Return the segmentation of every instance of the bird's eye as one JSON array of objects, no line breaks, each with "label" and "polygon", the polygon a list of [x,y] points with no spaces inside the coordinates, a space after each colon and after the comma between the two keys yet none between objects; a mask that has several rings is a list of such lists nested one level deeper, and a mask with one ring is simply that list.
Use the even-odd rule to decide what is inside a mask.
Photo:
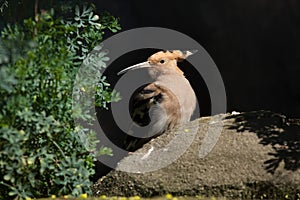
[{"label": "bird's eye", "polygon": [[161,59],[163,60],[160,60],[161,65],[162,64],[165,63],[165,60]]}]

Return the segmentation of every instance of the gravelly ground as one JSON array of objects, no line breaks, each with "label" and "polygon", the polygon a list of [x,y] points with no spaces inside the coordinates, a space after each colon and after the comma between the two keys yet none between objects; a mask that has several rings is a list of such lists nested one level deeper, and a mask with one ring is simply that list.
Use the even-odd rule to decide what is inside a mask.
[{"label": "gravelly ground", "polygon": [[[132,196],[137,195],[145,197],[151,197],[168,193],[176,195],[185,195],[194,196],[198,195],[217,196],[232,198],[261,198],[282,199],[288,194],[290,199],[295,199],[300,191],[300,120],[294,119],[289,119],[282,115],[266,111],[257,111],[232,115],[226,114],[198,119],[176,130],[171,131],[151,141],[133,154],[120,161],[117,170],[112,171],[97,181],[93,187],[94,195],[104,194],[110,196]],[[212,145],[217,137],[218,139],[216,145]],[[184,146],[188,146],[187,150],[183,152]],[[150,169],[160,168],[154,171]],[[212,152],[208,151],[213,147]],[[178,154],[178,158],[173,160]],[[159,168],[164,165],[168,166]]]}]

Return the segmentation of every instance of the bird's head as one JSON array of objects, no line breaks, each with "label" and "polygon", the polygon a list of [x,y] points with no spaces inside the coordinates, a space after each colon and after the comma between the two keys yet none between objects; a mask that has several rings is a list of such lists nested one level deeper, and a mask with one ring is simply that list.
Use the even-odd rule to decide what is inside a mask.
[{"label": "bird's head", "polygon": [[197,50],[187,51],[174,50],[172,51],[160,51],[150,56],[146,62],[143,62],[124,69],[118,73],[118,75],[123,74],[127,72],[135,69],[146,68],[155,68],[159,70],[166,71],[170,71],[176,70],[174,71],[182,75],[183,75],[183,73],[177,66],[177,61],[181,61],[185,59],[189,56],[197,52]]}]

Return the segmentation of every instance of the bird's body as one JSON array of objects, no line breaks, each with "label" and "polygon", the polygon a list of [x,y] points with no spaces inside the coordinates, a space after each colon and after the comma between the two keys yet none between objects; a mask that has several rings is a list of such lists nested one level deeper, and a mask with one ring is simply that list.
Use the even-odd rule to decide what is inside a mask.
[{"label": "bird's body", "polygon": [[159,135],[166,131],[189,121],[196,107],[196,97],[193,89],[181,70],[177,67],[177,61],[183,60],[188,56],[192,54],[189,50],[184,52],[178,50],[172,51],[158,52],[149,57],[147,61],[122,70],[119,74],[124,73],[130,70],[141,68],[147,68],[147,71],[153,80],[153,82],[139,88],[132,96],[130,103],[130,113],[133,121],[141,126],[149,126],[148,136],[151,138]]}]

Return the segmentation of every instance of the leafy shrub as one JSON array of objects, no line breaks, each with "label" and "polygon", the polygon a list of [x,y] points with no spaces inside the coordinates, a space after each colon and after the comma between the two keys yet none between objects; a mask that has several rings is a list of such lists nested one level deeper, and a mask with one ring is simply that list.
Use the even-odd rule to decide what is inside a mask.
[{"label": "leafy shrub", "polygon": [[4,7],[8,7],[8,0],[1,0],[0,3],[0,12],[4,12],[2,11],[6,8]]},{"label": "leafy shrub", "polygon": [[[84,6],[80,8],[76,7],[74,14],[67,19],[54,15],[54,10],[45,11],[38,16],[38,20],[26,19],[22,25],[7,26],[1,33],[0,40],[0,93],[1,99],[0,108],[0,199],[21,198],[29,197],[33,198],[46,197],[52,195],[67,195],[77,196],[84,193],[90,193],[91,182],[89,178],[94,172],[93,167],[94,155],[87,151],[79,136],[83,133],[88,133],[91,138],[95,137],[94,133],[90,130],[75,124],[73,120],[72,103],[73,82],[78,69],[88,54],[103,38],[104,31],[108,29],[114,32],[120,29],[117,19],[107,13],[100,16],[95,15],[92,8]],[[94,89],[98,97],[95,102],[105,108],[106,103],[118,99],[117,93],[111,91],[104,78],[100,80]],[[79,109],[75,114],[77,118],[88,120],[93,118],[93,114]],[[103,53],[102,57],[98,57],[99,63],[104,63],[108,59]],[[106,148],[102,148],[99,153],[112,153]],[[89,150],[95,150],[96,140]]]}]

